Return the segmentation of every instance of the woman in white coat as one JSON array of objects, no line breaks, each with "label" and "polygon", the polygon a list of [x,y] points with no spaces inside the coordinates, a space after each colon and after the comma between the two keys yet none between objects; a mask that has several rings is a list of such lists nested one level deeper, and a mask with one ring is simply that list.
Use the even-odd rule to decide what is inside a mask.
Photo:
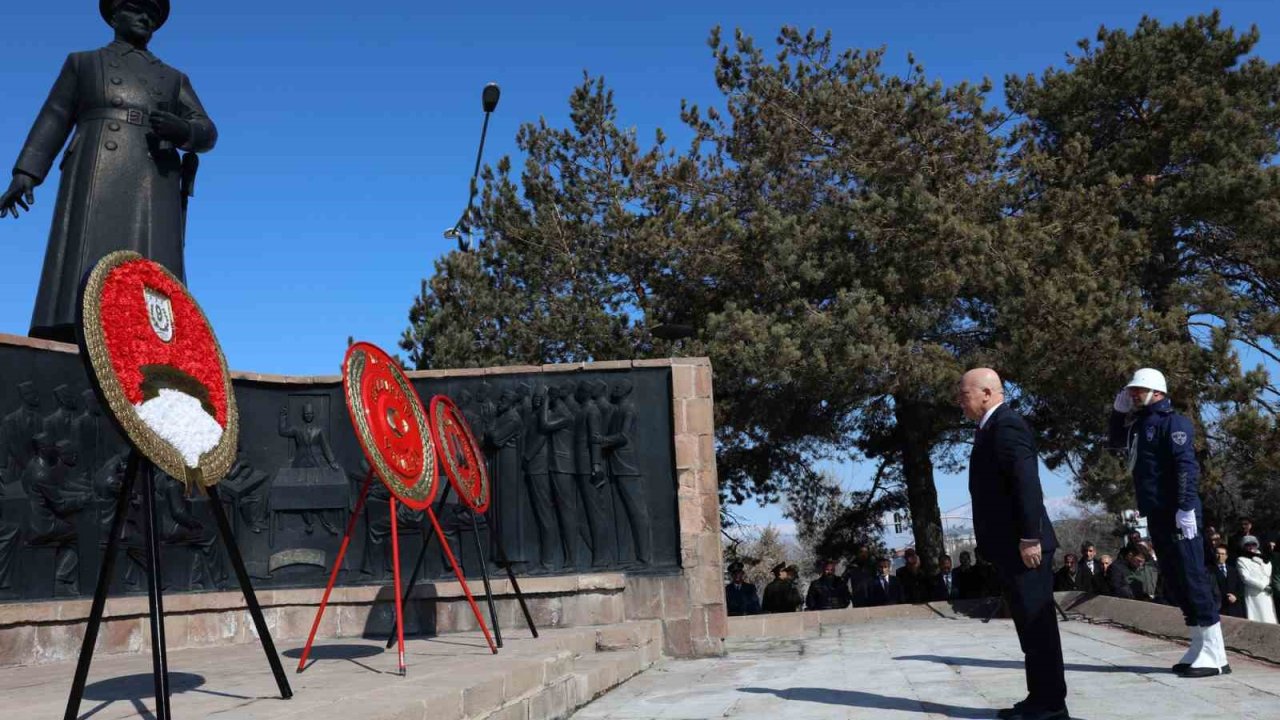
[{"label": "woman in white coat", "polygon": [[1244,592],[1244,597],[1248,620],[1276,624],[1277,618],[1271,585],[1272,567],[1260,556],[1258,539],[1253,536],[1245,536],[1241,541],[1242,553],[1237,562]]}]

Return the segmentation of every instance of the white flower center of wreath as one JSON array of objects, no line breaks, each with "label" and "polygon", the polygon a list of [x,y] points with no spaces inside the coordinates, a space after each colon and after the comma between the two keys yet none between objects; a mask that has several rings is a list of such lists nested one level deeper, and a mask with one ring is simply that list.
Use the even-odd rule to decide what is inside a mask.
[{"label": "white flower center of wreath", "polygon": [[182,392],[171,389],[159,389],[158,396],[135,407],[143,422],[159,436],[177,449],[188,467],[198,467],[201,456],[218,445],[224,430],[204,409],[199,400]]}]

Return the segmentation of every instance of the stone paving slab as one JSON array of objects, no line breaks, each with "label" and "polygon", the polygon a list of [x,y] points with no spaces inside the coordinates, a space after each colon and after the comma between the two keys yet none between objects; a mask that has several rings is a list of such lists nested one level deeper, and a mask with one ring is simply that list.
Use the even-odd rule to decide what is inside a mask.
[{"label": "stone paving slab", "polygon": [[[504,631],[505,647],[493,657],[480,633],[459,633],[428,639],[406,639],[407,677],[397,674],[395,650],[384,650],[383,643],[368,639],[331,640],[315,645],[306,672],[295,673],[302,644],[289,642],[279,648],[295,697],[282,701],[260,645],[243,645],[173,651],[169,655],[173,717],[183,719],[208,718],[212,720],[416,718],[429,717],[442,720],[485,716],[500,706],[533,693],[544,684],[565,680],[576,658],[596,655],[597,628],[545,629],[535,641],[523,628]],[[140,655],[95,657],[79,716],[84,720],[120,720],[126,718],[155,718],[150,651]],[[5,668],[0,673],[3,720],[62,718],[74,671],[72,662],[43,665]],[[642,637],[645,630],[656,637],[656,627],[636,630]]]},{"label": "stone paving slab", "polygon": [[[837,720],[858,719],[993,718],[996,711],[1026,696],[1021,654],[1011,622],[937,618],[825,628],[821,637],[730,641],[726,658],[663,662],[574,713],[573,720],[707,720],[711,718]],[[1232,655],[1233,674],[1213,679],[1183,680],[1167,669],[1180,658],[1186,646],[1109,627],[1076,622],[1061,624],[1071,715],[1082,720],[1190,719],[1275,720],[1280,717],[1280,667]]]}]

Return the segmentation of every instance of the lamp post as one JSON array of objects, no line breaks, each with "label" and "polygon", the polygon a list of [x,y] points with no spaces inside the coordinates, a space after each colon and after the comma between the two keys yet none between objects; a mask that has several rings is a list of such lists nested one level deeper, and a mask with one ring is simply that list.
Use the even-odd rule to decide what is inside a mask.
[{"label": "lamp post", "polygon": [[470,250],[470,223],[474,200],[478,192],[478,174],[480,167],[491,113],[495,111],[500,99],[501,91],[497,83],[489,82],[482,91],[482,106],[484,117],[477,156],[469,186],[469,196],[467,205],[456,223],[452,227],[445,230],[443,234],[444,238],[456,240],[461,251],[465,252]]}]

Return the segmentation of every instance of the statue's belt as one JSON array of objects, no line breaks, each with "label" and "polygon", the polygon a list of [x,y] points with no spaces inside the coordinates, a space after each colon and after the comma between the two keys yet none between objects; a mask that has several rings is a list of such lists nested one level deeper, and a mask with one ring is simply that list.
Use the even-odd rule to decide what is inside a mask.
[{"label": "statue's belt", "polygon": [[82,123],[91,121],[106,120],[113,120],[129,124],[146,127],[150,125],[149,120],[149,111],[133,108],[123,109],[103,108],[90,110],[77,116],[77,120]]}]

